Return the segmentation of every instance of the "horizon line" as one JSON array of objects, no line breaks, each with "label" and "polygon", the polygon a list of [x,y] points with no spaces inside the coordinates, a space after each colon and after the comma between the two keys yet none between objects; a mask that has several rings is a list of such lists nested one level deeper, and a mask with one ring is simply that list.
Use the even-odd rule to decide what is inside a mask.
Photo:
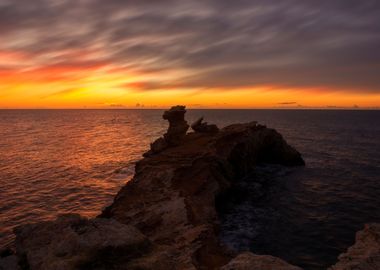
[{"label": "horizon line", "polygon": [[[188,110],[328,110],[332,111],[335,110],[362,111],[369,110],[380,110],[380,107],[296,107],[292,108],[280,107],[256,108],[222,108],[191,108],[185,108]],[[0,108],[0,110],[164,110],[170,108],[170,106],[166,107],[148,108],[135,108],[131,107],[119,108]]]}]

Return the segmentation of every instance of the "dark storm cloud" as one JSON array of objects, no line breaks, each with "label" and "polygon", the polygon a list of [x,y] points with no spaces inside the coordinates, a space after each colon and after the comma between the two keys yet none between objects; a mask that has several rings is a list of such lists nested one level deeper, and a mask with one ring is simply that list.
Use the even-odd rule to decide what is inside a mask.
[{"label": "dark storm cloud", "polygon": [[207,0],[203,1],[175,0],[78,0],[74,1],[48,0],[0,0],[0,29],[6,42],[0,46],[3,50],[24,50],[38,55],[67,49],[102,48],[101,60],[142,70],[185,70],[183,77],[163,85],[180,85],[184,87],[245,87],[259,85],[268,85],[292,87],[330,87],[380,92],[380,51],[380,2],[376,0],[359,1],[347,0],[316,1],[290,0],[277,1],[271,0]]}]

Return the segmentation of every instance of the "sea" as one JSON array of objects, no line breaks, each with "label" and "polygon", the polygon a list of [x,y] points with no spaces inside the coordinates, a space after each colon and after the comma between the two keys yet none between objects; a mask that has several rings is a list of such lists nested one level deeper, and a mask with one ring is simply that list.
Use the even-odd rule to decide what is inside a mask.
[{"label": "sea", "polygon": [[[207,122],[223,127],[232,123],[256,121],[275,129],[283,135],[285,139],[301,153],[306,163],[305,167],[288,168],[280,166],[258,166],[256,174],[270,179],[271,183],[261,201],[248,199],[233,203],[228,212],[222,214],[220,238],[224,244],[237,251],[249,250],[259,254],[268,254],[279,257],[306,270],[321,270],[336,262],[338,255],[355,242],[355,233],[367,223],[380,222],[380,110],[278,110],[188,110],[186,117],[190,123],[202,115]],[[168,123],[162,119],[163,110],[0,110],[0,249],[10,245],[14,238],[12,230],[15,226],[53,219],[60,214],[75,212],[91,218],[98,215],[103,208],[111,203],[114,196],[123,185],[130,180],[134,172],[134,164],[149,147],[149,143],[165,132]]]}]

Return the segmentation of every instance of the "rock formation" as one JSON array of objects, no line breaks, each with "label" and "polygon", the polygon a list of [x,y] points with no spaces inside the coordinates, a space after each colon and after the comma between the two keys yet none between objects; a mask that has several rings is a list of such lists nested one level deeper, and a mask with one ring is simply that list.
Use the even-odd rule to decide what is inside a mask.
[{"label": "rock formation", "polygon": [[170,146],[175,146],[180,144],[186,134],[189,127],[187,123],[184,118],[186,111],[184,106],[176,105],[178,106],[174,106],[169,110],[164,112],[163,119],[170,121],[169,122],[169,126],[167,132],[161,137],[155,140],[151,145],[149,151],[144,154],[144,156],[147,156],[158,153]]},{"label": "rock formation", "polygon": [[208,124],[207,122],[203,122],[203,117],[201,117],[192,124],[191,127],[195,132],[206,133],[214,133],[219,131],[219,128],[214,124]]},{"label": "rock formation", "polygon": [[25,268],[34,269],[107,269],[108,266],[117,264],[118,265],[126,264],[132,259],[136,257],[140,257],[151,249],[151,242],[135,228],[118,222],[112,219],[102,219],[98,218],[89,220],[78,215],[71,214],[58,217],[57,221],[50,221],[27,225],[14,229],[17,235],[16,244],[17,255],[21,258],[20,264]]},{"label": "rock formation", "polygon": [[250,252],[246,252],[239,255],[228,263],[228,264],[222,267],[221,270],[251,270],[255,269],[260,270],[302,270],[301,268],[291,265],[284,261],[278,258],[272,256],[266,255],[256,255]]},{"label": "rock formation", "polygon": [[174,269],[218,269],[229,262],[235,255],[221,247],[218,240],[218,216],[215,203],[217,197],[227,190],[236,178],[242,176],[251,170],[257,163],[264,162],[275,163],[293,166],[305,164],[300,154],[285,142],[281,135],[274,130],[255,123],[231,125],[215,133],[190,133],[185,136],[180,145],[167,148],[158,154],[147,157],[140,161],[136,165],[134,178],[120,190],[112,205],[105,209],[100,217],[116,219],[120,223],[135,226],[155,244],[163,248],[169,254],[170,262]]},{"label": "rock formation", "polygon": [[353,246],[348,249],[346,253],[340,255],[338,259],[338,263],[330,268],[328,270],[376,270],[380,269],[380,224],[367,224],[364,229],[356,234],[356,242]]},{"label": "rock formation", "polygon": [[[22,226],[16,229],[16,254],[22,269],[38,270],[113,269],[143,270],[148,269],[164,270],[177,269],[184,270],[207,269],[270,269],[296,270],[300,269],[272,256],[260,256],[250,253],[236,254],[222,246],[218,239],[218,226],[217,199],[227,192],[236,180],[246,175],[259,163],[274,163],[290,166],[305,165],[301,155],[285,141],[279,133],[255,122],[231,125],[215,132],[197,132],[186,134],[188,126],[184,119],[185,107],[177,106],[164,113],[164,117],[170,124],[168,132],[153,145],[149,155],[137,162],[133,179],[120,190],[111,205],[104,210],[98,218],[88,219],[73,215],[60,217],[55,221]],[[4,263],[14,263],[15,256],[0,259],[0,266]],[[347,268],[332,268],[335,270]]]},{"label": "rock formation", "polygon": [[148,152],[144,153],[144,156],[148,156],[154,154],[156,154],[162,151],[168,147],[169,146],[165,139],[161,137],[157,139],[150,145],[150,150]]},{"label": "rock formation", "polygon": [[185,107],[185,106],[176,105],[178,106],[171,107],[171,109],[167,111],[165,111],[162,118],[169,121],[169,127],[167,131],[164,135],[164,138],[168,145],[173,146],[179,145],[182,141],[189,127],[188,123],[184,120],[184,116],[186,112]]}]

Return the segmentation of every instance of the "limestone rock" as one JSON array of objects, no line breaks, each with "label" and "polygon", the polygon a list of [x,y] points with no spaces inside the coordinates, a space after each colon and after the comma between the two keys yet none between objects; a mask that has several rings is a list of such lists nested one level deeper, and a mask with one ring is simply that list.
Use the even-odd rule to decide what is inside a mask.
[{"label": "limestone rock", "polygon": [[120,190],[113,203],[103,211],[101,217],[117,219],[120,223],[128,224],[137,228],[155,244],[167,252],[168,257],[156,257],[152,253],[153,258],[161,258],[160,264],[170,263],[174,269],[217,269],[227,264],[234,256],[218,244],[218,214],[216,208],[216,198],[230,187],[235,180],[252,170],[257,163],[265,162],[289,165],[303,165],[304,161],[299,153],[295,149],[288,145],[281,135],[274,130],[254,123],[232,125],[213,133],[190,133],[183,137],[182,143],[174,147],[169,147],[158,154],[149,156],[136,163],[135,174],[134,178]]},{"label": "limestone rock", "polygon": [[149,240],[136,229],[130,226],[122,224],[112,219],[87,219],[74,214],[59,216],[57,220],[25,225],[15,229],[16,237],[16,247],[18,256],[22,259],[21,265],[31,270],[56,270],[60,269],[64,270],[79,269],[112,269],[113,265],[121,264],[148,251],[150,247]]},{"label": "limestone rock", "polygon": [[164,138],[166,142],[170,145],[174,146],[180,144],[186,133],[189,127],[189,126],[185,120],[184,121],[184,116],[186,112],[185,107],[186,106],[182,106],[178,105],[179,106],[174,106],[169,110],[164,112],[163,116],[163,120],[164,119],[169,121],[169,127],[166,133],[164,134]]},{"label": "limestone rock", "polygon": [[143,154],[144,157],[148,157],[152,155],[157,154],[169,147],[176,146],[182,142],[185,135],[189,127],[187,123],[184,118],[185,112],[186,114],[185,106],[178,105],[173,107],[169,110],[164,112],[163,119],[168,120],[169,122],[169,126],[167,132],[161,137],[155,140],[150,146],[150,150]]},{"label": "limestone rock", "polygon": [[192,124],[191,127],[195,132],[206,133],[214,133],[219,131],[219,128],[214,124],[208,124],[207,122],[203,122],[203,117],[201,117]]},{"label": "limestone rock", "polygon": [[380,269],[380,224],[367,224],[364,229],[356,234],[356,240],[355,244],[348,249],[346,253],[340,255],[338,263],[328,269],[331,270],[376,270]]},{"label": "limestone rock", "polygon": [[296,266],[291,265],[284,261],[278,258],[272,256],[264,255],[256,255],[250,252],[246,252],[239,255],[228,263],[228,264],[222,267],[221,270],[255,270],[253,269],[262,270],[303,270]]},{"label": "limestone rock", "polygon": [[155,154],[160,152],[167,148],[168,146],[168,144],[165,139],[161,137],[161,138],[156,139],[150,146],[151,150],[151,152]]}]

